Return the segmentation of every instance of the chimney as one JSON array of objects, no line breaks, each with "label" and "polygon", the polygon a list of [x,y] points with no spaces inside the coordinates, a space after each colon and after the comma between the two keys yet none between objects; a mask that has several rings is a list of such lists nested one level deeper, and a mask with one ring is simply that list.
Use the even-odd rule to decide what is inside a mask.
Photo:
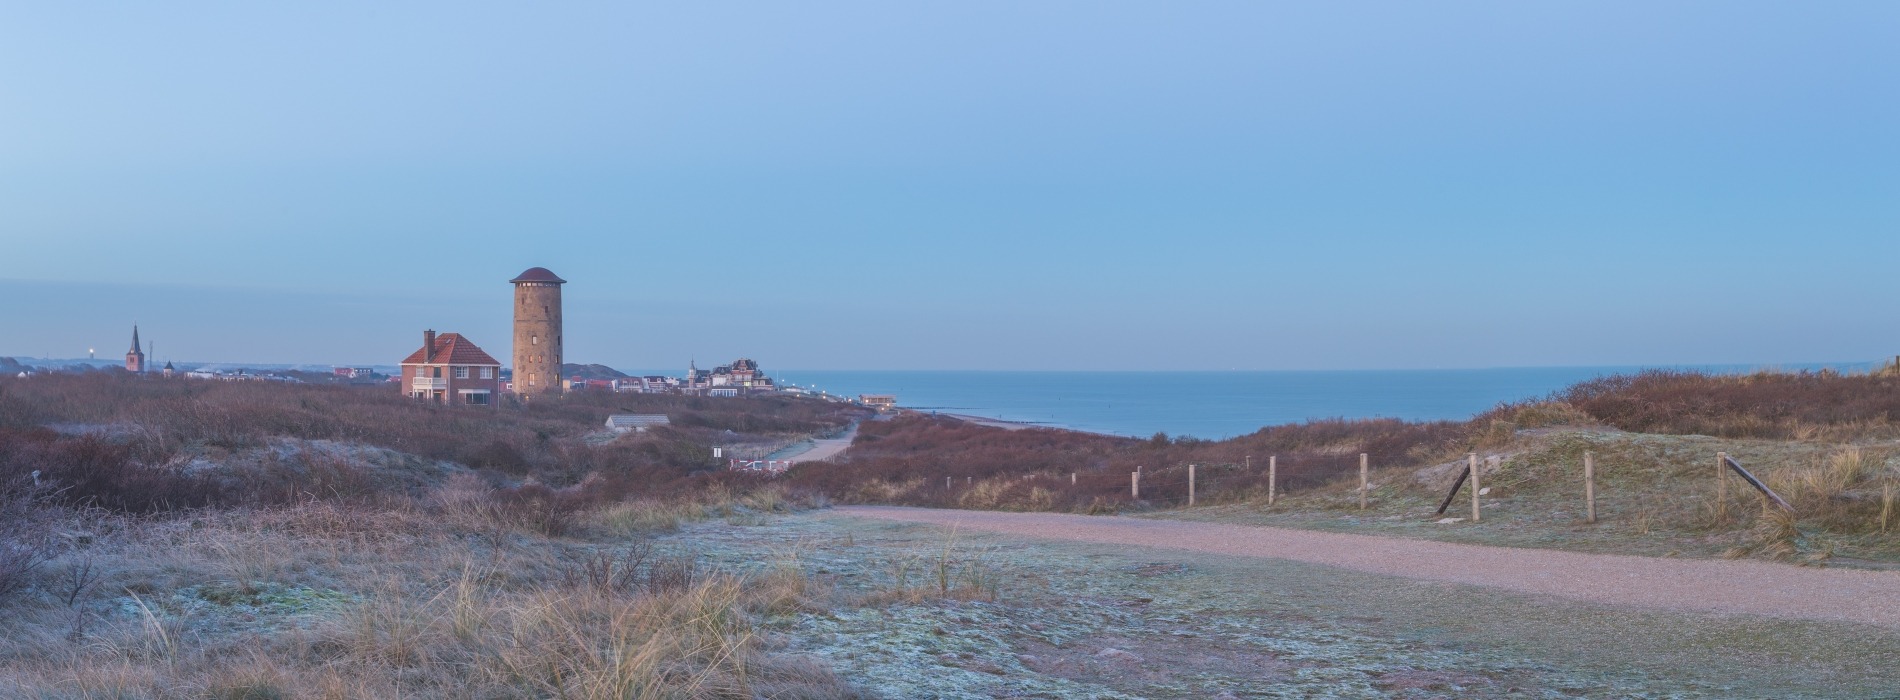
[{"label": "chimney", "polygon": [[436,356],[436,334],[434,330],[425,330],[423,335],[424,343],[425,363],[434,364]]}]

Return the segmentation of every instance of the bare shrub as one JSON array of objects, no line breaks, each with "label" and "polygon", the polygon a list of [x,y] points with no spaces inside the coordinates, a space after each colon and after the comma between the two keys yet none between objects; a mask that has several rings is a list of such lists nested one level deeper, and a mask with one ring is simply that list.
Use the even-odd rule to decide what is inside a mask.
[{"label": "bare shrub", "polygon": [[571,555],[564,561],[560,569],[563,585],[604,595],[630,595],[640,590],[641,579],[639,575],[643,566],[652,554],[651,544],[640,540],[617,551],[603,550]]},{"label": "bare shrub", "polygon": [[648,566],[645,587],[649,592],[660,593],[684,590],[693,586],[704,578],[696,557],[687,554],[657,558]]},{"label": "bare shrub", "polygon": [[26,587],[40,568],[57,553],[53,534],[54,515],[45,505],[48,495],[47,487],[35,483],[29,478],[0,481],[0,601]]}]

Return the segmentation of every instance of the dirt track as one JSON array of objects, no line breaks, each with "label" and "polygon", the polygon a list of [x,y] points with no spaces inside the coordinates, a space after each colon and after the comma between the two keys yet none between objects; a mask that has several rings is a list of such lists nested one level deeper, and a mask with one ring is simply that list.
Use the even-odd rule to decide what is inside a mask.
[{"label": "dirt track", "polygon": [[1757,561],[1683,560],[1479,546],[1416,540],[1274,528],[1100,516],[854,506],[835,509],[843,515],[922,523],[1042,538],[1179,549],[1237,556],[1286,559],[1414,579],[1466,584],[1606,604],[1689,611],[1748,614],[1782,618],[1853,622],[1900,629],[1900,573],[1811,568]]}]

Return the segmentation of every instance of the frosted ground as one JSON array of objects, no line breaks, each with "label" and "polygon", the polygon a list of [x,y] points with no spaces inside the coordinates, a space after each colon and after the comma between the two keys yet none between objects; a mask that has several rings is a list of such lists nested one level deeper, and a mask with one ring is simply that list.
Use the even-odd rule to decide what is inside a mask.
[{"label": "frosted ground", "polygon": [[[852,518],[830,510],[787,516],[747,516],[695,524],[662,540],[662,547],[697,553],[707,565],[737,571],[795,565],[819,581],[835,605],[781,616],[770,623],[773,646],[823,658],[870,696],[898,698],[1641,697],[1869,697],[1900,687],[1900,670],[1892,667],[1900,637],[1889,630],[1834,624],[1625,610],[1514,595],[1482,588],[1415,581],[1277,560],[1224,557],[1163,549],[1057,542]],[[939,562],[952,587],[966,583],[962,599],[940,598]]]}]

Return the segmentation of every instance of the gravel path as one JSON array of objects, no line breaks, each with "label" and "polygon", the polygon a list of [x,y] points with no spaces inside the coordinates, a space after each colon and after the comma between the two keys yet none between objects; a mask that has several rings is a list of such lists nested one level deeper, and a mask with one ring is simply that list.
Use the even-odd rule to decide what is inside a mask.
[{"label": "gravel path", "polygon": [[1781,618],[1849,622],[1900,628],[1900,573],[1800,567],[1759,561],[1670,559],[1495,547],[1289,529],[1103,516],[853,506],[834,509],[843,515],[921,523],[1044,538],[1179,549],[1218,554],[1292,560],[1415,579],[1473,585],[1606,604],[1704,612],[1749,614]]}]

